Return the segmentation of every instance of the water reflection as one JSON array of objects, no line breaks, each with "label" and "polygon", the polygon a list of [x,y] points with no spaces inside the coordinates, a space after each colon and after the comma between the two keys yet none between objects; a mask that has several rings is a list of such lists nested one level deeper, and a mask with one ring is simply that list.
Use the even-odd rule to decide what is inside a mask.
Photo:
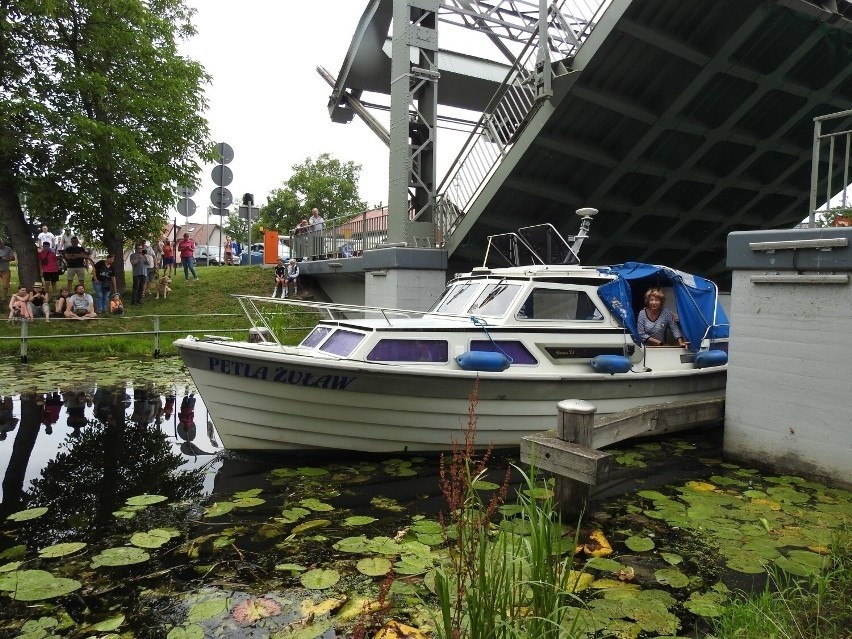
[{"label": "water reflection", "polygon": [[[184,488],[188,486],[199,496],[210,492],[218,463],[215,454],[220,449],[216,432],[204,406],[191,387],[175,386],[164,389],[149,382],[132,386],[82,385],[46,392],[22,392],[19,396],[0,396],[0,476],[2,480],[0,519],[38,500],[55,501],[57,508],[73,506],[95,521],[110,511],[116,499],[157,489],[188,497]],[[182,485],[168,486],[166,475],[181,476]],[[196,419],[206,426],[206,436],[196,437]],[[85,501],[95,494],[97,503],[86,506]],[[175,412],[175,404],[180,401],[180,413]]]}]

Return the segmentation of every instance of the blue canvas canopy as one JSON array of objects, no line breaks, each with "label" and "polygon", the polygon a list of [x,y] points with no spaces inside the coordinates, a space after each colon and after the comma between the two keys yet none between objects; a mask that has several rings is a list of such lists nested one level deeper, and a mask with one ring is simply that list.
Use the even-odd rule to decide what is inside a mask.
[{"label": "blue canvas canopy", "polygon": [[643,308],[645,291],[652,287],[669,287],[673,288],[680,326],[691,350],[696,352],[705,336],[712,339],[729,337],[729,325],[727,317],[718,300],[718,290],[714,283],[703,278],[663,266],[631,262],[624,264],[600,268],[601,272],[617,275],[617,279],[600,287],[597,292],[604,303],[621,321],[637,344],[642,344],[637,329],[637,313]]}]

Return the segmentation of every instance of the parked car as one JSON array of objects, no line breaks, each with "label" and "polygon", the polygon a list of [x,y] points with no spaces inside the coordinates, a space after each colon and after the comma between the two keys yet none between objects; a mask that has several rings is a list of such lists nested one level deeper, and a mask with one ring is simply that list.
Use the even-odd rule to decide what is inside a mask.
[{"label": "parked car", "polygon": [[220,265],[224,263],[222,255],[222,249],[217,246],[196,246],[193,254],[196,266],[205,266]]},{"label": "parked car", "polygon": [[[249,250],[244,250],[241,257],[241,265],[261,265],[265,263],[264,258],[264,244],[260,243],[255,243],[251,245]],[[290,260],[290,248],[285,244],[279,243],[278,257],[285,260]]]}]

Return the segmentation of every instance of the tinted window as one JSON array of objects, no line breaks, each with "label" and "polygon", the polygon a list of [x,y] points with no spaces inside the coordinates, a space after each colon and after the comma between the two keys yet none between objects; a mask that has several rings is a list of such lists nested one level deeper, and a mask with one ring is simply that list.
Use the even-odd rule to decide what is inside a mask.
[{"label": "tinted window", "polygon": [[318,326],[302,341],[301,345],[307,347],[315,347],[333,330],[329,327]]},{"label": "tinted window", "polygon": [[348,356],[358,345],[364,339],[364,334],[340,329],[334,332],[320,347],[321,351],[344,357]]},{"label": "tinted window", "polygon": [[416,340],[382,339],[373,349],[367,357],[367,361],[401,361],[424,362],[448,362],[448,345],[446,341],[430,340]]},{"label": "tinted window", "polygon": [[537,360],[522,343],[517,341],[485,340],[472,340],[469,348],[473,351],[496,352],[502,352],[507,355],[512,359],[512,364],[538,364]]},{"label": "tinted window", "polygon": [[590,320],[601,321],[603,317],[587,294],[581,291],[546,289],[534,289],[522,306],[517,315],[517,319],[556,320]]}]

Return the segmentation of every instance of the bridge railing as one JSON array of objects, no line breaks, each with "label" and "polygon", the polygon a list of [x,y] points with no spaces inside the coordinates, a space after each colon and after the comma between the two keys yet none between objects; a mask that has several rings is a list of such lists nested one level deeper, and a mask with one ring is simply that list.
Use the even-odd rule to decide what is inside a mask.
[{"label": "bridge railing", "polygon": [[[834,213],[845,219],[852,216],[852,196],[849,192],[850,178],[850,157],[852,153],[852,109],[815,118],[813,146],[810,200],[809,213],[809,225],[814,226],[817,217],[827,213]],[[819,193],[819,184],[822,179],[826,180],[824,192]]]},{"label": "bridge railing", "polygon": [[[436,208],[436,224],[439,238],[448,238],[491,176],[506,156],[522,131],[546,96],[539,96],[536,85],[536,67],[538,55],[538,33],[531,36],[495,95],[471,133],[438,189]],[[574,33],[576,42],[570,50],[571,55],[587,39],[602,12],[609,4],[609,0],[573,0],[555,4],[548,21],[560,32],[569,27]]]}]

